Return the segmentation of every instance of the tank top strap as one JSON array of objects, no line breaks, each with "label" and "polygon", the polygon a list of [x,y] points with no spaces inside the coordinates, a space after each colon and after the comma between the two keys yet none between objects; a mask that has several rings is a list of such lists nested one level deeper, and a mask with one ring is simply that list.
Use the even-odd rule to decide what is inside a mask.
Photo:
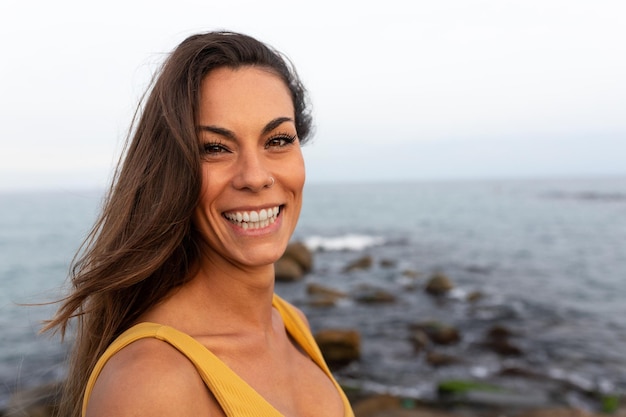
[{"label": "tank top strap", "polygon": [[138,340],[145,338],[155,338],[166,342],[186,356],[193,364],[205,383],[217,400],[227,417],[283,417],[281,413],[277,410],[215,355],[204,346],[190,336],[170,327],[154,323],[144,322],[136,325],[127,330],[112,343],[96,364],[87,384],[82,407],[82,415],[85,416],[88,402],[95,383],[106,362],[116,353],[126,346]]},{"label": "tank top strap", "polygon": [[279,312],[282,318],[288,332],[295,341],[306,353],[327,375],[332,377],[331,372],[326,363],[321,352],[310,331],[308,326],[298,312],[288,303],[279,296],[275,294],[273,300],[273,305]]},{"label": "tank top strap", "polygon": [[288,332],[295,341],[305,352],[326,374],[335,386],[342,400],[344,407],[344,417],[354,417],[350,402],[341,387],[335,379],[326,363],[320,350],[310,330],[308,325],[294,307],[284,300],[279,295],[274,294],[273,305],[279,312],[282,318]]}]

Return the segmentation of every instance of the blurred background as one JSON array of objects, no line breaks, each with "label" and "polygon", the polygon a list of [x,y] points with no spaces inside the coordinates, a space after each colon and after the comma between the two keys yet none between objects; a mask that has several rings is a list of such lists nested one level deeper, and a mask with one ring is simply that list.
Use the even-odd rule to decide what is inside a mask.
[{"label": "blurred background", "polygon": [[[221,29],[244,32],[272,45],[290,57],[311,94],[317,134],[304,150],[308,170],[302,219],[294,237],[314,252],[314,268],[298,282],[279,282],[276,290],[306,310],[314,329],[351,328],[361,335],[361,358],[336,371],[342,381],[373,392],[392,392],[419,399],[435,399],[438,383],[451,377],[494,382],[543,404],[554,402],[594,409],[601,398],[626,393],[626,279],[626,25],[626,4],[620,1],[567,1],[563,0],[402,2],[319,1],[300,4],[286,1],[111,1],[99,4],[66,0],[52,2],[5,0],[0,7],[0,298],[0,409],[16,391],[63,378],[66,349],[55,337],[37,336],[40,321],[54,313],[54,306],[23,307],[18,304],[53,301],[61,295],[71,259],[94,220],[139,100],[167,53],[191,33]],[[454,343],[440,344],[421,336],[425,321],[456,329],[462,336]],[[310,299],[311,283],[341,292],[344,296],[322,308]],[[434,297],[425,290],[433,275],[444,275],[451,283],[444,295]],[[506,330],[511,355],[495,349],[489,335],[498,326]],[[352,262],[369,258],[359,268],[350,268]],[[387,302],[371,297],[383,291]]]},{"label": "blurred background", "polygon": [[276,47],[292,59],[311,94],[316,116],[317,139],[307,150],[310,182],[505,177],[589,176],[624,174],[626,115],[626,30],[622,22],[626,7],[621,1],[468,1],[413,2],[411,6],[395,0],[383,4],[352,1],[297,4],[285,1],[173,2],[157,1],[109,2],[97,5],[66,0],[56,2],[7,0],[2,3],[0,31],[3,55],[1,70],[0,187],[6,189],[105,185],[141,94],[166,54],[189,34],[221,28],[248,33]]}]

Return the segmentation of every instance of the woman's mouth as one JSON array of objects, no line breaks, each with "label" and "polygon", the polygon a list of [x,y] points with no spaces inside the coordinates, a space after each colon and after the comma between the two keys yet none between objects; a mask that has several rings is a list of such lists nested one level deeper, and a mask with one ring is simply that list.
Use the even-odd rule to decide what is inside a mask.
[{"label": "woman's mouth", "polygon": [[257,229],[266,227],[275,222],[281,210],[280,206],[277,206],[257,211],[252,210],[248,211],[226,212],[222,215],[229,221],[245,230],[252,229]]}]

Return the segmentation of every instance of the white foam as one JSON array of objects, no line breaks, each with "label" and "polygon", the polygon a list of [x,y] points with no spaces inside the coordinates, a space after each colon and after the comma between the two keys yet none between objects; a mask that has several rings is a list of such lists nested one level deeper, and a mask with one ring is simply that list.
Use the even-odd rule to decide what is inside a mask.
[{"label": "white foam", "polygon": [[334,237],[310,236],[304,240],[305,245],[311,250],[315,251],[319,250],[330,251],[359,251],[371,247],[383,244],[385,240],[381,237],[376,237],[367,235],[350,234]]}]

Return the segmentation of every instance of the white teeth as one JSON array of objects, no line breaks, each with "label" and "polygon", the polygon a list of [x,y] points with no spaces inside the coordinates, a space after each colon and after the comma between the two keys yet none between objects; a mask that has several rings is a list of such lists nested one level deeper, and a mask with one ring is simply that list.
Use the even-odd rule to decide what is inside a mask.
[{"label": "white teeth", "polygon": [[262,228],[266,227],[275,222],[280,211],[279,206],[276,206],[271,208],[258,211],[240,212],[233,212],[225,213],[224,216],[230,221],[240,226],[245,230]]}]

